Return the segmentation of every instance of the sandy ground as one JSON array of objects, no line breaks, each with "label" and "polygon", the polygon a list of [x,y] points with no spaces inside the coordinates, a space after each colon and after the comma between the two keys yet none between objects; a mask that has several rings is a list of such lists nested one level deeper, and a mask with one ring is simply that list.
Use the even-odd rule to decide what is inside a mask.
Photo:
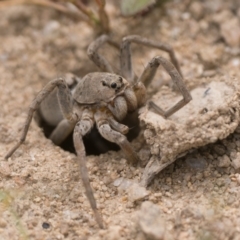
[{"label": "sandy ground", "polygon": [[[97,201],[107,227],[100,231],[93,216],[81,182],[76,156],[54,145],[46,137],[33,120],[26,141],[10,159],[4,161],[4,156],[19,137],[30,102],[46,82],[65,72],[72,72],[81,76],[97,69],[88,59],[86,53],[87,46],[95,37],[93,29],[83,22],[77,22],[61,14],[49,9],[22,6],[9,8],[0,11],[0,110],[0,188],[0,239],[82,239],[188,239],[240,239],[240,212],[239,208],[240,186],[240,132],[238,128],[224,140],[214,139],[213,143],[200,148],[179,159],[160,172],[153,180],[145,193],[146,197],[137,201],[132,196],[133,192],[117,182],[121,179],[127,184],[127,179],[139,182],[144,171],[144,167],[152,156],[158,154],[159,149],[150,149],[149,143],[144,144],[141,136],[133,144],[136,149],[143,148],[140,152],[142,162],[140,167],[129,166],[122,152],[111,151],[98,156],[88,155],[88,168]],[[176,51],[187,86],[192,90],[208,81],[223,77],[235,80],[237,85],[240,78],[240,5],[238,1],[213,0],[215,1],[176,1],[167,3],[163,8],[157,8],[145,16],[126,20],[121,18],[117,9],[109,4],[107,10],[110,16],[114,37],[118,39],[129,34],[137,34],[171,44]],[[156,55],[168,56],[160,51],[135,46],[133,50],[136,73],[140,72],[149,60]],[[172,90],[165,73],[160,71],[159,75],[166,84],[158,93]],[[154,81],[149,89],[149,93],[159,88],[162,82]]]}]

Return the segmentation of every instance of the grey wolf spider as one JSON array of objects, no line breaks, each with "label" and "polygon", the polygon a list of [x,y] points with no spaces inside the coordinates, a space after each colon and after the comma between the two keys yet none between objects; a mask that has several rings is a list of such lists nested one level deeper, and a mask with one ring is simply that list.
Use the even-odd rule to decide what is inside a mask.
[{"label": "grey wolf spider", "polygon": [[[57,99],[63,118],[56,122],[57,125],[50,138],[53,142],[58,144],[62,142],[74,128],[73,138],[78,160],[80,167],[81,177],[86,191],[86,195],[89,201],[97,222],[100,228],[104,228],[104,224],[101,216],[98,211],[96,201],[89,181],[89,177],[86,165],[86,154],[82,138],[96,125],[99,132],[104,138],[119,145],[130,163],[135,164],[139,161],[136,153],[132,148],[125,135],[129,131],[128,127],[118,122],[125,118],[127,114],[139,108],[145,104],[146,88],[153,79],[159,65],[163,66],[183,96],[183,99],[178,102],[172,107],[166,111],[163,110],[152,101],[148,103],[157,113],[166,118],[173,114],[184,106],[192,99],[183,82],[178,62],[172,49],[169,45],[150,40],[136,35],[128,36],[123,39],[120,48],[120,55],[121,75],[115,74],[109,62],[102,56],[97,51],[103,44],[108,43],[117,46],[108,35],[102,35],[89,45],[87,53],[90,58],[102,71],[90,73],[81,79],[77,81],[73,93],[70,91],[69,84],[64,78],[60,77],[49,82],[38,94],[31,104],[27,116],[20,139],[16,145],[9,151],[5,157],[7,159],[14,153],[25,140],[34,113],[39,107],[43,110],[46,106],[45,101],[50,98],[53,93],[57,94]],[[138,77],[133,73],[130,47],[131,43],[135,43],[159,49],[169,53],[171,61],[159,56],[154,57],[148,64],[143,71],[142,75]],[[55,106],[50,104],[46,111],[50,113],[54,111]]]}]

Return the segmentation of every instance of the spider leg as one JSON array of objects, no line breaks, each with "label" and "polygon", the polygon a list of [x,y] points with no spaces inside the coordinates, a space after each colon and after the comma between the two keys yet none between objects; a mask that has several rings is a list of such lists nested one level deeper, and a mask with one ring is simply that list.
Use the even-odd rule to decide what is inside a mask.
[{"label": "spider leg", "polygon": [[73,130],[75,126],[76,122],[74,121],[71,122],[66,119],[63,119],[56,127],[51,134],[49,138],[51,139],[54,144],[59,145],[66,139]]},{"label": "spider leg", "polygon": [[86,109],[83,113],[81,120],[77,123],[74,129],[73,137],[75,150],[76,150],[78,158],[78,162],[80,167],[81,176],[84,187],[86,191],[86,195],[90,203],[90,204],[95,216],[95,218],[100,228],[104,228],[102,217],[98,211],[96,202],[91,185],[90,186],[89,176],[86,164],[86,153],[82,138],[85,135],[91,130],[94,124],[92,117],[92,112]]},{"label": "spider leg", "polygon": [[150,78],[154,75],[159,65],[161,64],[170,76],[172,80],[177,87],[181,93],[183,97],[183,99],[178,102],[172,107],[166,111],[165,111],[158,106],[153,102],[151,101],[149,102],[149,106],[153,108],[156,112],[166,118],[178,111],[180,109],[188,103],[192,98],[183,81],[182,77],[172,63],[166,59],[162,57],[156,56],[158,57],[155,57],[149,62],[147,66],[138,80],[138,81],[142,81],[144,84]]},{"label": "spider leg", "polygon": [[124,37],[122,41],[121,48],[120,60],[121,64],[121,75],[131,82],[133,83],[136,79],[136,77],[133,71],[132,66],[131,51],[130,47],[131,43],[135,43],[150,47],[156,48],[164,51],[168,53],[171,61],[182,77],[182,75],[181,70],[177,59],[174,52],[173,48],[169,45],[168,44],[155,41],[136,35],[129,35],[131,36]]},{"label": "spider leg", "polygon": [[108,107],[109,109],[118,120],[120,121],[122,120],[126,117],[128,109],[127,103],[124,97],[122,96],[118,96],[114,101],[114,105],[108,104]]},{"label": "spider leg", "polygon": [[101,111],[97,111],[94,115],[95,120],[97,125],[97,127],[101,135],[106,139],[111,142],[118,144],[121,148],[126,156],[128,161],[133,164],[137,164],[137,163],[139,159],[136,153],[131,146],[131,145],[127,139],[126,136],[119,132],[114,130],[110,125],[109,121],[106,119],[108,119],[106,113],[105,113]]},{"label": "spider leg", "polygon": [[103,72],[107,72],[114,73],[114,72],[111,66],[107,60],[102,56],[98,53],[98,49],[103,45],[106,43],[107,43],[118,49],[120,49],[119,48],[118,44],[111,40],[111,38],[107,35],[101,35],[101,36],[91,43],[88,48],[87,53],[89,57]]},{"label": "spider leg", "polygon": [[128,133],[129,129],[126,125],[121,124],[115,120],[112,116],[109,116],[108,120],[111,127],[118,132],[119,132],[125,135],[126,134]]},{"label": "spider leg", "polygon": [[5,159],[9,158],[20,146],[25,140],[27,135],[28,130],[34,113],[38,108],[41,103],[57,86],[58,90],[58,99],[61,110],[65,118],[70,122],[75,120],[76,119],[76,115],[72,113],[71,94],[71,93],[68,88],[64,79],[62,78],[58,78],[56,79],[51,81],[40,91],[36,97],[32,102],[30,106],[27,114],[27,118],[25,121],[20,139],[16,145],[9,151],[5,157]]}]

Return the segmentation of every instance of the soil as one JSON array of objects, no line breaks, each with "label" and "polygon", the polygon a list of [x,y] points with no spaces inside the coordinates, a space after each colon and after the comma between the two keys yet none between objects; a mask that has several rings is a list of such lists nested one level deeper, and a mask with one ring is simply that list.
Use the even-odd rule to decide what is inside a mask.
[{"label": "soil", "polygon": [[[161,149],[157,144],[165,141],[169,149],[171,145],[168,135],[158,143],[155,137],[151,142],[152,133],[148,130],[151,119],[163,122],[143,108],[139,112],[150,118],[148,123],[142,114],[140,135],[132,143],[135,149],[140,150],[141,166],[135,167],[128,164],[122,151],[109,151],[104,154],[87,156],[87,165],[91,182],[99,208],[103,216],[106,228],[100,230],[94,218],[81,181],[76,155],[56,146],[44,136],[43,130],[33,120],[25,142],[7,161],[3,157],[19,138],[29,105],[34,97],[47,82],[64,73],[71,72],[81,77],[97,69],[87,56],[86,51],[88,46],[96,37],[96,32],[89,25],[51,9],[29,6],[14,6],[0,10],[0,101],[1,105],[0,114],[0,189],[0,239],[69,239],[73,240],[82,239],[167,239],[240,239],[240,145],[239,110],[234,111],[234,107],[239,106],[240,52],[240,4],[238,0],[233,1],[215,0],[211,1],[169,1],[163,6],[154,8],[147,14],[127,19],[120,16],[119,10],[115,5],[107,4],[113,36],[118,42],[125,35],[136,34],[170,44],[174,49],[180,64],[186,85],[194,93],[195,88],[211,86],[218,97],[223,93],[227,100],[208,101],[201,103],[200,110],[221,108],[221,120],[214,125],[214,118],[205,118],[203,125],[213,129],[211,135],[206,131],[204,143],[198,144],[196,133],[192,135],[192,145],[167,157],[168,166],[159,173],[154,173],[154,177],[146,189],[138,185],[142,178],[147,163],[158,156]],[[161,96],[169,97],[170,101],[176,98],[175,90],[166,73],[161,69],[148,91],[150,99],[154,93],[153,100],[161,104]],[[157,54],[168,58],[168,54],[158,50],[133,45],[134,66],[135,72],[139,75],[149,60]],[[104,48],[103,53],[106,53],[118,69],[118,59],[115,51]],[[165,120],[167,125],[173,121],[182,123],[187,122],[173,117],[169,120]],[[194,124],[189,127],[201,133],[201,120],[197,119],[198,128],[194,128]],[[186,114],[193,115],[193,112],[186,110]],[[232,115],[228,117],[226,107]],[[179,117],[184,115],[179,110]],[[178,138],[179,143],[184,140]],[[204,109],[201,104],[206,104]],[[222,82],[216,86],[216,82]]]}]

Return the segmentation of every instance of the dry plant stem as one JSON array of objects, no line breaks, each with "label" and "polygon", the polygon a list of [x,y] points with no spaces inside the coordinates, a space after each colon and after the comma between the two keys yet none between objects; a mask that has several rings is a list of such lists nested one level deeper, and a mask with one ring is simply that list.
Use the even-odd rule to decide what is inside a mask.
[{"label": "dry plant stem", "polygon": [[[96,1],[98,5],[98,11],[99,17],[96,16],[93,11],[84,5],[81,1],[77,0],[72,0],[66,1],[66,2],[70,2],[76,6],[87,18],[85,18],[81,15],[76,13],[77,12],[72,11],[62,4],[47,0],[7,0],[0,2],[0,8],[8,7],[17,5],[26,4],[31,4],[38,5],[46,7],[54,8],[55,9],[71,16],[77,17],[80,18],[88,23],[94,27],[95,27],[99,28],[100,26],[102,32],[109,32],[109,20],[106,12],[104,8],[105,6],[105,1]],[[64,0],[63,3],[65,3],[65,2]]]},{"label": "dry plant stem", "polygon": [[50,7],[62,12],[66,13],[70,13],[70,10],[68,9],[64,6],[60,4],[46,0],[10,0],[0,1],[0,8],[13,6],[17,5],[26,4],[34,4],[43,6],[48,7]]},{"label": "dry plant stem", "polygon": [[104,31],[104,32],[108,33],[110,31],[109,20],[108,16],[105,10],[105,0],[95,0],[99,7],[98,11],[99,17],[102,27]]},{"label": "dry plant stem", "polygon": [[96,2],[98,6],[98,14],[99,16],[97,17],[92,10],[87,7],[79,0],[72,0],[72,3],[82,12],[88,17],[93,26],[98,27],[100,27],[102,31],[106,33],[110,31],[109,25],[109,21],[108,16],[105,10],[105,1],[101,0],[96,0]]},{"label": "dry plant stem", "polygon": [[99,20],[93,12],[93,11],[84,5],[81,1],[77,0],[73,0],[72,2],[81,12],[87,16],[90,22],[93,26],[97,26],[100,25],[100,21]]}]

